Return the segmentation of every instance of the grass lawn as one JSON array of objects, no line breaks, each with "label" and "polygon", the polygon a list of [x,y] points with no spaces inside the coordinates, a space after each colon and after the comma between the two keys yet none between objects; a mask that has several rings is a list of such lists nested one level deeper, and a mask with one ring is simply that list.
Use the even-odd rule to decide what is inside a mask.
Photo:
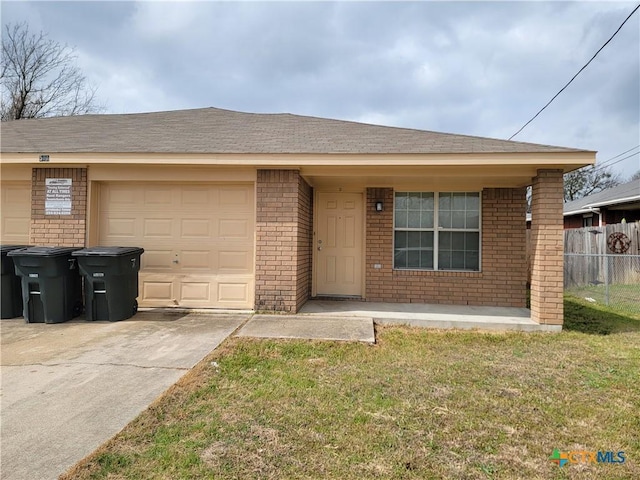
[{"label": "grass lawn", "polygon": [[[377,328],[377,345],[335,342],[228,339],[137,419],[62,478],[203,479],[335,478],[340,479],[399,478],[512,479],[582,478],[617,479],[640,478],[640,319],[621,316],[583,301],[566,298],[566,329],[560,334],[484,333],[426,330],[401,327]],[[554,451],[625,451],[625,464],[576,464],[560,467],[548,459]]]},{"label": "grass lawn", "polygon": [[[629,313],[633,315],[640,315],[640,285],[636,284],[631,285],[621,284],[610,285],[608,289],[609,303],[611,310],[622,313]],[[575,297],[582,298],[589,298],[597,305],[607,305],[607,288],[601,284],[599,285],[590,285],[579,287],[575,287],[570,290],[570,294]]]}]

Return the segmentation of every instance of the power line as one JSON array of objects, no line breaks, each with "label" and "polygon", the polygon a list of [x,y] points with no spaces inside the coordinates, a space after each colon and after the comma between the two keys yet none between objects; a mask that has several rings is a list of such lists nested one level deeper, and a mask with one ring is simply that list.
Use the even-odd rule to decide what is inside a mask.
[{"label": "power line", "polygon": [[[581,169],[593,168],[595,172],[596,170],[600,170],[606,167],[607,169],[611,165],[619,162],[615,162],[608,165],[609,163],[623,155],[624,155],[640,147],[640,144],[625,151],[596,164],[589,166],[582,167]],[[624,160],[633,156],[640,152],[636,152],[620,160]]]},{"label": "power line", "polygon": [[528,121],[515,133],[508,139],[510,140],[518,134],[534,120],[569,86],[575,79],[596,57],[606,46],[618,33],[624,25],[635,12],[640,8],[640,3],[635,8],[622,23],[614,33],[591,58],[571,79],[568,83],[557,92],[547,103],[544,107],[543,107]]},{"label": "power line", "polygon": [[602,169],[611,167],[611,166],[621,162],[636,155],[640,154],[640,152],[636,152],[632,154],[622,158],[603,167],[604,166],[597,166],[597,168],[593,171],[599,171]]},{"label": "power line", "polygon": [[[632,148],[601,162],[600,161],[597,165],[598,167],[602,167],[613,160],[617,159],[617,158],[630,152],[640,147],[640,144]],[[637,152],[633,154],[636,154],[640,152]]]},{"label": "power line", "polygon": [[596,173],[605,169],[607,169],[612,166],[630,158],[636,155],[640,154],[640,151],[639,151],[622,158],[605,166],[606,165],[595,165],[584,167],[582,168],[590,168],[594,169],[590,172],[592,173]]}]

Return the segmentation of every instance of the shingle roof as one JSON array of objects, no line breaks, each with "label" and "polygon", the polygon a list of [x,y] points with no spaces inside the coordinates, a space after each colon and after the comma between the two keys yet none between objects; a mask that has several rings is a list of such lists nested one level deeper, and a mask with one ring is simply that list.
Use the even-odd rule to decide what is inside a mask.
[{"label": "shingle roof", "polygon": [[640,179],[616,186],[582,198],[565,203],[563,207],[564,214],[580,213],[583,211],[588,211],[590,207],[596,207],[616,204],[621,203],[620,200],[628,200],[630,202],[637,202],[640,198]]},{"label": "shingle roof", "polygon": [[221,153],[311,154],[340,153],[350,154],[441,153],[528,153],[585,152],[583,150],[479,137],[383,126],[289,114],[266,114],[246,113],[214,108],[133,114],[90,115],[11,121],[1,123],[1,151],[8,153],[64,153],[85,152],[118,153]]}]

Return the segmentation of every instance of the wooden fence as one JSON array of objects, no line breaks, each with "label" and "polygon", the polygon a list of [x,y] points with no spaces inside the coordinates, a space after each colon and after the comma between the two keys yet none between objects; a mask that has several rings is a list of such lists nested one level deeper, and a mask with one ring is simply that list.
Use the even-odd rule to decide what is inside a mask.
[{"label": "wooden fence", "polygon": [[[565,254],[590,254],[601,255],[608,254],[631,255],[640,255],[640,222],[635,222],[626,224],[612,224],[601,227],[588,227],[576,229],[568,229],[564,230],[564,248]],[[614,247],[622,247],[624,242],[624,238],[617,234],[623,234],[629,242],[628,250],[622,253],[618,253],[608,247],[608,240],[612,235],[619,238],[619,242],[612,242]]]},{"label": "wooden fence", "polygon": [[568,229],[564,231],[564,248],[565,252],[564,267],[564,280],[565,288],[581,286],[606,284],[611,285],[624,284],[629,285],[638,284],[640,289],[640,222],[625,224],[613,224],[602,227],[587,227],[579,229]]}]

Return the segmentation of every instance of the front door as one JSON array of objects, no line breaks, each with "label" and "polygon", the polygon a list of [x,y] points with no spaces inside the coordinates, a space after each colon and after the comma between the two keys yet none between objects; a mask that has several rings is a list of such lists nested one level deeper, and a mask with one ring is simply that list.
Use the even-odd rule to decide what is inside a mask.
[{"label": "front door", "polygon": [[316,259],[316,295],[344,296],[362,296],[362,249],[363,227],[363,199],[361,193],[339,193],[319,192],[317,196],[317,209],[318,219],[315,239]]}]

